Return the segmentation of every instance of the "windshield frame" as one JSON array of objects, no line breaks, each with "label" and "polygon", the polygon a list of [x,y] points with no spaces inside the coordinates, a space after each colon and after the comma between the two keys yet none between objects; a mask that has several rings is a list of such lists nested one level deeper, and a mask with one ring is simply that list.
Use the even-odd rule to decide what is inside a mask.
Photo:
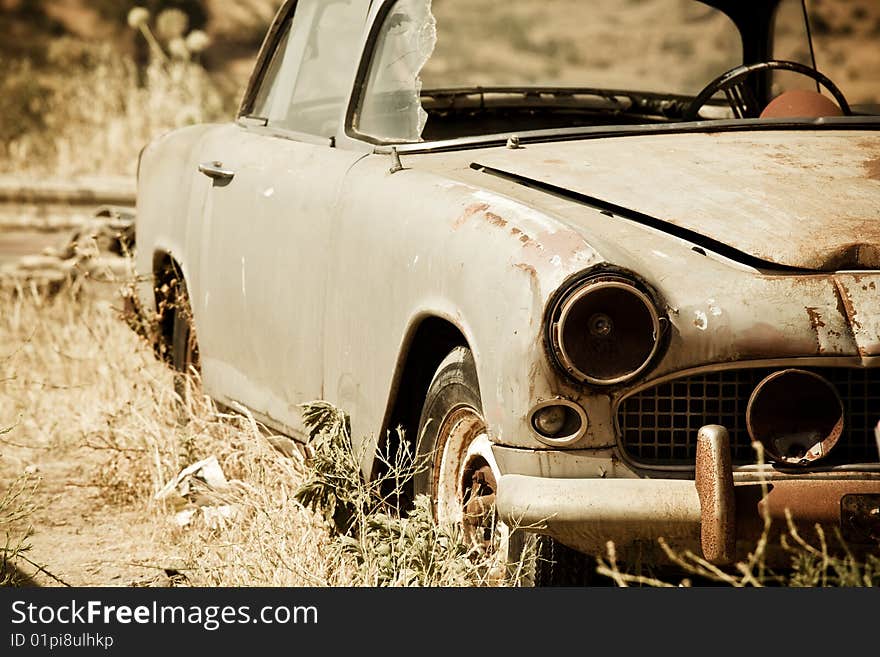
[{"label": "windshield frame", "polygon": [[[880,129],[880,117],[868,116],[845,116],[847,117],[766,119],[719,119],[662,123],[629,124],[536,129],[516,132],[516,137],[524,142],[569,140],[579,138],[719,131],[809,129]],[[371,8],[367,22],[368,28],[343,124],[344,138],[358,145],[372,147],[375,152],[389,152],[392,147],[402,153],[431,152],[504,145],[512,133],[484,134],[437,140],[408,141],[401,139],[386,140],[359,132],[355,126],[367,86],[377,43],[386,18],[398,0],[377,0]],[[783,0],[692,0],[719,9],[732,20],[739,33],[742,43],[743,65],[771,59],[773,45],[773,24],[776,10]],[[765,76],[756,76],[759,94],[764,97],[770,89]],[[664,95],[659,93],[602,89],[609,94]],[[515,88],[523,92],[547,88],[536,86]],[[666,94],[671,98],[690,98],[679,94]],[[442,90],[424,89],[426,96]],[[474,93],[479,93],[480,88],[474,87]]]},{"label": "windshield frame", "polygon": [[[717,119],[670,123],[539,129],[515,133],[519,146],[536,143],[665,134],[682,134],[728,132],[806,130],[861,130],[880,131],[880,116],[856,116],[839,117],[762,119]],[[387,154],[394,150],[401,154],[427,153],[508,146],[511,133],[491,134],[421,142],[390,142],[382,144],[374,143],[373,152]]]}]

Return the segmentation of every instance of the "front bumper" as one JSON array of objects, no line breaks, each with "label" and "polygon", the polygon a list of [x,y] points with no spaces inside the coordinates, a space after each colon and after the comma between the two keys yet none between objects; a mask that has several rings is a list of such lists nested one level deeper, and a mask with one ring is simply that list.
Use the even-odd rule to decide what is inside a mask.
[{"label": "front bumper", "polygon": [[788,530],[787,512],[807,537],[818,522],[832,538],[837,527],[848,541],[870,545],[880,551],[880,473],[831,472],[792,474],[770,471],[762,482],[759,477],[734,482],[730,461],[722,440],[725,436],[700,433],[700,439],[706,446],[698,451],[696,479],[661,479],[559,478],[536,475],[503,474],[497,484],[496,507],[500,517],[513,526],[550,535],[561,542],[587,554],[604,555],[610,540],[622,555],[637,547],[655,550],[660,536],[674,549],[689,549],[715,563],[722,564],[746,557],[762,534],[766,518],[771,521],[771,540]]}]

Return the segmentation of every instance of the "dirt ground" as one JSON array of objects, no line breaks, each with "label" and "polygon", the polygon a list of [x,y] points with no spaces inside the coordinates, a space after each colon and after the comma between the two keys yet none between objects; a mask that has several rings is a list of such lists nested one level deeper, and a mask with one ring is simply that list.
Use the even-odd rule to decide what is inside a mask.
[{"label": "dirt ground", "polygon": [[[77,298],[51,300],[26,289],[0,291],[0,430],[8,430],[0,435],[0,491],[10,490],[23,474],[32,493],[25,500],[32,510],[24,521],[15,524],[13,537],[19,537],[30,527],[28,562],[18,560],[20,570],[37,585],[138,586],[169,582],[157,556],[156,532],[161,525],[146,504],[130,490],[140,482],[125,480],[119,464],[127,450],[141,458],[135,447],[115,441],[106,431],[124,411],[136,406],[138,392],[158,376],[169,389],[172,383],[152,353],[116,315],[121,303],[115,283],[87,282],[89,300],[77,305]],[[0,250],[7,259],[24,251],[58,245],[64,241],[60,233],[2,231]],[[125,351],[128,358],[116,358]],[[137,468],[129,476],[138,477]]]},{"label": "dirt ground", "polygon": [[[29,519],[35,531],[29,540],[32,547],[27,556],[47,569],[44,573],[31,565],[21,563],[21,570],[39,586],[143,586],[163,583],[168,580],[163,568],[156,563],[156,549],[153,545],[155,526],[143,509],[126,508],[113,504],[107,504],[100,488],[91,483],[101,462],[88,450],[81,450],[55,458],[50,450],[16,449],[6,442],[3,446],[4,463],[20,458],[40,481],[32,500],[38,509]],[[0,471],[0,479],[7,480],[14,475],[6,468]]]},{"label": "dirt ground", "polygon": [[[149,501],[158,480],[177,471],[167,459],[151,473],[149,456],[132,436],[139,431],[159,445],[166,435],[181,431],[167,411],[166,397],[174,393],[169,371],[115,314],[122,304],[113,284],[105,285],[87,312],[75,304],[46,304],[32,299],[23,304],[22,293],[0,293],[0,430],[12,428],[0,436],[0,491],[26,472],[34,486],[29,558],[49,571],[23,566],[37,585],[131,586],[172,584],[181,563],[176,546],[168,546],[168,514],[159,513]],[[682,34],[666,35],[662,23],[666,0],[623,3],[634,9],[633,17],[656,27],[626,43],[611,43],[598,27],[603,22],[583,13],[585,4],[569,0],[552,0],[570,6],[569,19],[553,25],[540,22],[541,2],[514,2],[507,19],[497,24],[480,24],[484,1],[435,0],[439,19],[460,24],[459,37],[483,41],[485,72],[458,58],[456,41],[438,43],[437,80],[448,81],[466,69],[505,83],[505,76],[523,75],[532,78],[555,74],[558,82],[570,82],[564,70],[555,70],[549,62],[567,58],[570,64],[593,64],[598,84],[648,76],[670,78],[688,92],[726,65],[708,51],[689,51],[684,43],[689,35],[708,31],[724,40],[723,26],[700,11],[675,5],[687,20]],[[819,68],[838,82],[852,102],[880,102],[880,3],[875,0],[808,0],[818,17],[813,26]],[[249,8],[223,0],[211,0],[217,14],[207,29],[219,40],[239,30],[261,31],[279,2],[272,0],[251,0]],[[59,246],[67,234],[19,227],[14,230],[0,226],[0,265]],[[54,3],[55,16],[86,39],[107,29],[94,12],[77,0]],[[239,87],[248,78],[254,49],[222,64]],[[619,11],[621,1],[600,0],[592,8],[606,18]],[[652,46],[659,56],[641,67],[645,46]],[[803,56],[796,33],[791,33],[792,52]],[[688,70],[674,65],[682,59],[697,63]],[[222,567],[222,552],[218,552],[216,568]],[[15,4],[14,0],[3,0],[0,7]]]},{"label": "dirt ground", "polygon": [[[143,317],[127,306],[123,294],[132,288],[130,262],[123,257],[83,252],[70,270],[70,281],[61,286],[42,287],[34,277],[0,276],[0,534],[6,534],[6,549],[14,548],[23,537],[28,548],[14,563],[39,586],[169,586],[184,583],[211,586],[288,586],[353,584],[325,548],[329,536],[321,519],[292,495],[305,475],[302,452],[288,439],[265,430],[249,417],[220,411],[209,400],[195,393],[183,404],[171,368],[157,356],[151,342],[132,329],[132,319]],[[206,460],[216,463],[212,478],[177,489],[180,471]],[[34,234],[7,242],[20,250],[30,242],[39,247],[45,235]],[[20,487],[25,492],[9,505],[8,494]],[[14,522],[8,520],[10,511],[22,513]]]}]

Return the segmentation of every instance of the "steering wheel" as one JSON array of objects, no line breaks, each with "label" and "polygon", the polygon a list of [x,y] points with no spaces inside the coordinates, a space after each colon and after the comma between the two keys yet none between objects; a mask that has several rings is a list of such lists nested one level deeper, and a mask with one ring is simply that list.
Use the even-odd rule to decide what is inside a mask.
[{"label": "steering wheel", "polygon": [[683,112],[683,120],[688,121],[699,120],[699,110],[718,92],[723,91],[736,118],[757,118],[761,111],[758,100],[753,92],[745,83],[745,79],[753,73],[765,70],[783,70],[792,71],[807,76],[818,82],[831,93],[844,115],[852,115],[849,105],[840,89],[826,76],[814,69],[796,62],[784,60],[770,60],[747,65],[740,65],[729,70],[706,85]]}]

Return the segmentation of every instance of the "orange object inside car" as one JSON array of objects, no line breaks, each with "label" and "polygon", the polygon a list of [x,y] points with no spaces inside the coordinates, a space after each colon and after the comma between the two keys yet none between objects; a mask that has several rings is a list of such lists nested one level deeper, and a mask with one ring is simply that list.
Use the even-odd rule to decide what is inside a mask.
[{"label": "orange object inside car", "polygon": [[801,117],[813,118],[843,116],[842,110],[832,100],[815,91],[805,90],[790,90],[784,92],[772,100],[761,113],[760,118],[788,118]]}]

